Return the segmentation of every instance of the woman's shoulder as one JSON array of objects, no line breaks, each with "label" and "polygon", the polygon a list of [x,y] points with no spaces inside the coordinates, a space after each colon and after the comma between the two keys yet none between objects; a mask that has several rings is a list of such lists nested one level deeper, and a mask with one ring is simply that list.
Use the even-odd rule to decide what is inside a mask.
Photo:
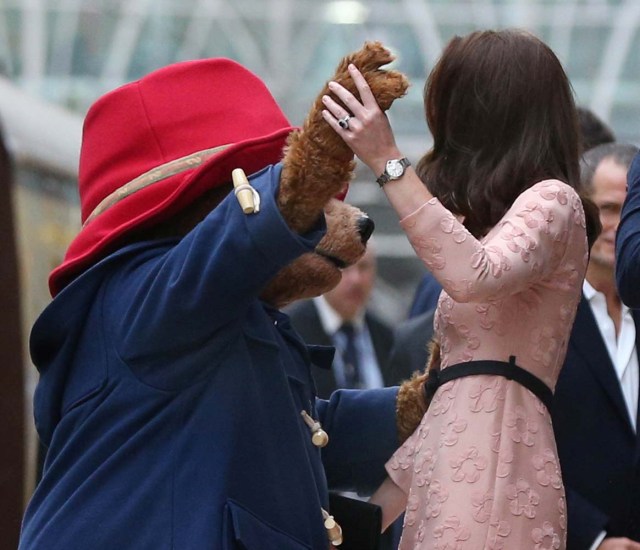
[{"label": "woman's shoulder", "polygon": [[563,226],[572,222],[584,226],[584,212],[581,199],[576,189],[566,183],[556,179],[540,180],[525,190],[518,196],[504,218],[525,218],[528,225],[544,220],[544,226],[550,225]]},{"label": "woman's shoulder", "polygon": [[577,210],[582,210],[581,200],[576,189],[566,183],[556,179],[548,179],[537,182],[533,185],[522,192],[516,199],[512,208],[512,212],[517,212],[523,209],[529,209],[534,205],[545,210],[570,212]]},{"label": "woman's shoulder", "polygon": [[546,179],[536,183],[524,191],[520,196],[536,196],[546,201],[555,201],[561,204],[568,204],[572,199],[579,198],[578,194],[575,188],[560,180],[556,179]]}]

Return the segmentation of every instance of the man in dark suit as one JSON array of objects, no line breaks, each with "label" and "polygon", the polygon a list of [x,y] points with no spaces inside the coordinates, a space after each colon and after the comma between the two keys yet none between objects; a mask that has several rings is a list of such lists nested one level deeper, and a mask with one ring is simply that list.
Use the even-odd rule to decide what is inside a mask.
[{"label": "man in dark suit", "polygon": [[431,310],[435,309],[442,289],[441,285],[431,272],[427,271],[419,283],[414,295],[413,301],[410,308],[408,316],[411,319]]},{"label": "man in dark suit", "polygon": [[552,414],[562,472],[567,494],[568,550],[640,549],[640,438],[638,434],[638,352],[640,340],[640,314],[633,312],[622,304],[616,290],[614,274],[615,254],[614,242],[622,205],[626,195],[626,174],[637,147],[614,143],[595,147],[584,154],[582,164],[582,179],[588,193],[599,208],[603,231],[592,248],[581,300],[568,346],[567,356],[556,386]]},{"label": "man in dark suit", "polygon": [[434,318],[435,308],[406,320],[397,327],[394,332],[394,340],[389,360],[391,370],[393,378],[408,378],[414,371],[423,371],[429,358],[428,347],[434,332]]},{"label": "man in dark suit", "polygon": [[335,346],[336,351],[331,371],[314,367],[313,373],[318,396],[325,399],[337,388],[373,388],[395,385],[401,381],[392,377],[389,367],[388,358],[393,339],[392,329],[366,308],[376,279],[376,259],[374,245],[369,244],[365,254],[357,263],[343,271],[341,282],[331,291],[318,298],[298,302],[286,310],[294,327],[306,343],[312,345]]}]

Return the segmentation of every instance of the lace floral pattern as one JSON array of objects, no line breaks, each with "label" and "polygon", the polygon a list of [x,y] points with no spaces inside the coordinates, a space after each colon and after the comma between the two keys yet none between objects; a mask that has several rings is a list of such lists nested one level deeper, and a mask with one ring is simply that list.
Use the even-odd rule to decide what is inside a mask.
[{"label": "lace floral pattern", "polygon": [[[513,381],[497,376],[481,375],[452,380],[439,388],[419,428],[394,455],[386,466],[391,478],[409,494],[400,549],[495,550],[522,548],[563,550],[566,543],[566,503],[550,417],[545,407],[530,391]],[[401,222],[418,255],[444,286],[436,314],[435,329],[441,344],[441,369],[462,361],[493,359],[505,361],[513,354],[519,364],[553,388],[564,357],[586,267],[585,222],[580,200],[572,188],[554,179],[538,183],[520,195],[504,218],[479,242],[434,198]]]}]

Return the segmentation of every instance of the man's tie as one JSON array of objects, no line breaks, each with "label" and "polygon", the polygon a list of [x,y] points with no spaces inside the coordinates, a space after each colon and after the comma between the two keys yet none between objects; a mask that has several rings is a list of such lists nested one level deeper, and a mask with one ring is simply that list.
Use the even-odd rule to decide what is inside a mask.
[{"label": "man's tie", "polygon": [[348,322],[343,324],[339,330],[345,336],[345,345],[342,356],[344,366],[345,388],[360,388],[359,361],[355,339],[355,330],[353,324]]}]

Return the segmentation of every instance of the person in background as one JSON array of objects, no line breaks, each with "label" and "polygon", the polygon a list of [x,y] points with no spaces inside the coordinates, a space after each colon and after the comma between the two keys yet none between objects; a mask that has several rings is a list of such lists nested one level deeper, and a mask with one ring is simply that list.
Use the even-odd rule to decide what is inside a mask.
[{"label": "person in background", "polygon": [[341,281],[334,289],[314,299],[297,302],[286,309],[292,324],[307,344],[323,346],[335,346],[336,351],[331,370],[312,366],[317,395],[321,398],[325,398],[338,388],[379,388],[397,384],[400,380],[391,376],[388,359],[392,343],[392,329],[371,311],[368,306],[377,275],[377,262],[374,239],[371,239],[364,256],[355,264],[343,270]]},{"label": "person in background", "polygon": [[394,331],[393,344],[390,354],[389,361],[394,377],[405,376],[424,369],[427,364],[429,356],[428,345],[433,335],[435,308],[417,316],[406,320],[397,326]]},{"label": "person in background", "polygon": [[328,86],[341,103],[325,95],[324,118],[374,174],[398,216],[415,251],[445,289],[436,309],[435,331],[440,345],[440,361],[434,396],[417,429],[387,463],[388,478],[370,500],[383,507],[383,527],[406,510],[400,549],[471,548],[565,548],[566,532],[565,498],[549,411],[555,381],[563,361],[586,270],[588,247],[600,230],[597,210],[590,200],[579,195],[579,131],[571,87],[560,62],[549,47],[530,33],[516,30],[478,31],[451,40],[427,80],[424,98],[426,118],[434,138],[424,185],[397,145],[388,120],[378,106],[363,76],[353,65],[350,69],[360,100],[335,81]]},{"label": "person in background", "polygon": [[408,319],[411,319],[433,310],[437,305],[438,299],[442,290],[442,286],[429,270],[423,276],[416,289],[414,295],[408,314]]},{"label": "person in background", "polygon": [[638,149],[630,144],[613,143],[596,146],[584,154],[581,167],[582,179],[585,189],[599,208],[603,231],[592,247],[581,299],[571,334],[566,358],[556,386],[552,415],[562,472],[567,492],[568,528],[568,549],[573,550],[612,550],[617,549],[640,550],[640,466],[638,426],[638,387],[639,383],[637,338],[640,334],[640,312],[633,312],[621,302],[615,283],[615,237],[626,192],[627,171]]},{"label": "person in background", "polygon": [[637,155],[630,167],[627,179],[628,191],[626,199],[622,209],[620,224],[618,229],[616,243],[616,278],[618,291],[623,302],[631,308],[640,308],[640,155]]},{"label": "person in background", "polygon": [[577,109],[583,152],[587,151],[598,145],[616,142],[615,134],[611,128],[591,110],[583,106],[578,106]]}]

